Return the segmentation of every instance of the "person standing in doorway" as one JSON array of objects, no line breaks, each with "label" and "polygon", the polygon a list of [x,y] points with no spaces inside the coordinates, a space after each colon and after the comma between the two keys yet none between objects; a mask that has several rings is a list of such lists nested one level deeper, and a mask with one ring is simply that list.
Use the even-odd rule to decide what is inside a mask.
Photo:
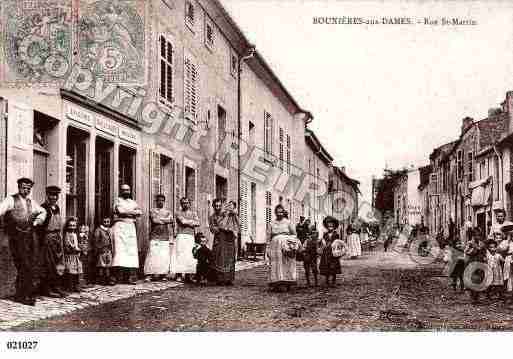
[{"label": "person standing in doorway", "polygon": [[40,226],[46,220],[46,210],[38,205],[36,202],[29,198],[34,182],[26,177],[17,180],[18,188],[18,193],[6,197],[0,204],[0,216],[4,216],[6,226],[6,230],[9,240],[9,247],[17,272],[15,301],[26,305],[35,306],[35,299],[33,284],[33,278],[35,261],[34,244],[34,227]]},{"label": "person standing in doorway", "polygon": [[112,266],[118,268],[118,277],[125,283],[134,285],[136,282],[136,272],[139,266],[138,250],[138,246],[136,228],[136,219],[142,215],[142,211],[137,204],[131,197],[131,187],[125,184],[120,187],[120,196],[114,204],[114,213],[116,217],[115,223],[112,228],[113,238],[114,257]]},{"label": "person standing in doorway", "polygon": [[235,268],[236,240],[239,230],[239,221],[236,212],[236,203],[232,201],[228,202],[224,211],[222,208],[222,202],[219,198],[213,201],[213,205],[214,212],[209,219],[209,227],[214,236],[214,241],[212,251],[213,255],[212,268],[212,278],[219,285],[232,285],[235,277]]},{"label": "person standing in doorway", "polygon": [[47,215],[45,220],[41,226],[39,232],[41,261],[40,274],[40,291],[41,295],[55,298],[65,297],[66,293],[62,289],[63,285],[64,259],[62,231],[63,219],[62,220],[60,209],[57,203],[61,189],[56,186],[48,186],[46,189],[46,201],[41,205],[46,211]]},{"label": "person standing in doorway", "polygon": [[185,283],[191,283],[192,281],[191,275],[195,274],[197,261],[194,259],[192,251],[195,243],[194,240],[195,229],[200,226],[200,223],[197,215],[191,208],[190,200],[184,196],[180,201],[181,209],[176,217],[176,225],[177,233],[174,248],[174,255],[171,273],[176,273],[177,277],[182,277]]},{"label": "person standing in doorway", "polygon": [[173,220],[171,211],[163,207],[166,199],[163,194],[156,195],[156,208],[152,209],[150,213],[151,229],[149,247],[145,262],[144,271],[146,277],[145,281],[156,280],[167,281],[170,267],[170,246],[169,242],[171,233],[169,227]]}]

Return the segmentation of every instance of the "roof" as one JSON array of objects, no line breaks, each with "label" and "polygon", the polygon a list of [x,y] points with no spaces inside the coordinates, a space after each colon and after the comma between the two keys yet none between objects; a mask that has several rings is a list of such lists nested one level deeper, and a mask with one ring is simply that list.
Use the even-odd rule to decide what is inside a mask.
[{"label": "roof", "polygon": [[344,170],[343,171],[340,167],[334,166],[333,165],[333,170],[335,174],[336,175],[354,188],[360,195],[361,193],[359,189],[360,182],[357,180],[353,179],[346,174]]},{"label": "roof", "polygon": [[[262,56],[256,49],[254,56],[247,60],[247,65],[260,77],[273,93],[278,97],[292,114],[303,113],[307,115],[307,120],[313,119],[313,115],[308,111],[304,110],[300,106]],[[229,34],[223,31],[223,35],[227,38],[238,53],[240,57],[245,56],[247,51],[254,46],[247,37],[226,9],[219,0],[200,1],[203,7],[212,11],[218,12],[220,16],[214,16],[216,21],[233,32]]]},{"label": "roof", "polygon": [[500,140],[501,135],[505,132],[508,120],[508,114],[501,112],[500,114],[494,115],[477,122],[477,124],[479,131],[479,148],[482,149],[491,146],[495,143]]},{"label": "roof", "polygon": [[443,160],[445,158],[444,157],[449,155],[452,151],[454,147],[457,144],[458,140],[441,145],[433,150],[429,157],[431,161],[432,160],[441,155]]},{"label": "roof", "polygon": [[333,160],[333,159],[326,149],[322,146],[321,142],[318,139],[313,131],[307,128],[306,130],[305,128],[305,140],[307,144],[319,157],[325,164],[330,165]]}]

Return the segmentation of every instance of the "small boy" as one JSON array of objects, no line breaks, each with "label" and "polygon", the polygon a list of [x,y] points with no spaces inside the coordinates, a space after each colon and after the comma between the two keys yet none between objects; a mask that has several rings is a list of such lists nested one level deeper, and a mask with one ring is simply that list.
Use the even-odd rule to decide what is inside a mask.
[{"label": "small boy", "polygon": [[302,249],[302,255],[304,268],[306,276],[307,286],[311,286],[310,278],[310,274],[312,271],[315,286],[318,287],[318,268],[317,261],[318,263],[319,239],[319,234],[316,228],[312,227],[308,230],[307,238],[303,244]]},{"label": "small boy", "polygon": [[98,270],[98,278],[101,284],[111,286],[115,284],[115,280],[111,276],[110,269],[112,265],[112,233],[110,228],[111,224],[111,220],[109,216],[102,219],[102,224],[94,231],[94,245],[97,256],[96,261],[96,266]]},{"label": "small boy", "polygon": [[79,228],[78,239],[79,246],[81,250],[80,259],[82,263],[83,267],[83,273],[80,277],[80,286],[85,289],[93,287],[93,274],[91,268],[91,255],[89,239],[89,227],[83,223]]},{"label": "small boy", "polygon": [[[472,265],[472,263],[487,263],[487,251],[483,235],[479,229],[475,228],[472,232],[472,238],[467,244],[465,251],[465,255],[467,259],[467,266]],[[485,280],[485,272],[481,269],[477,268],[471,275],[471,281],[473,285],[478,286]],[[478,289],[469,288],[472,304],[478,304],[479,300],[480,292]]]},{"label": "small boy", "polygon": [[207,247],[207,238],[200,232],[195,235],[195,245],[193,249],[193,257],[197,260],[196,277],[196,281],[197,285],[200,285],[209,278],[210,266],[212,262],[212,254],[211,250]]}]

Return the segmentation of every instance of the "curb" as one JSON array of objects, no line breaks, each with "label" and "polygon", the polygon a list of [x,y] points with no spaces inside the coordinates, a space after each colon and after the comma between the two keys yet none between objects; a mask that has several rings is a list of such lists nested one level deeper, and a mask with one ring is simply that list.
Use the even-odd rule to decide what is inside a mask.
[{"label": "curb", "polygon": [[[7,331],[11,328],[27,323],[62,315],[69,314],[75,311],[96,306],[103,304],[134,297],[140,294],[155,292],[177,287],[184,286],[182,282],[169,281],[171,282],[148,282],[150,283],[139,282],[135,285],[129,285],[119,284],[111,287],[101,286],[98,285],[89,289],[85,289],[79,293],[74,293],[65,298],[55,298],[41,297],[34,307],[23,305],[19,303],[8,300],[0,300],[0,331]],[[265,264],[260,260],[259,262],[237,262],[235,272],[255,268]]]}]

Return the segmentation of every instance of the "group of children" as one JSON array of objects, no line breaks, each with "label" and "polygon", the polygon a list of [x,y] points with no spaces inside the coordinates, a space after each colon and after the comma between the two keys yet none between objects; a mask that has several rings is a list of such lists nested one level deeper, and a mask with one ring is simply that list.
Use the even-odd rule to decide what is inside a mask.
[{"label": "group of children", "polygon": [[501,300],[505,299],[505,291],[509,292],[513,291],[511,271],[511,264],[513,261],[513,243],[511,239],[512,233],[507,233],[497,232],[493,234],[493,238],[486,239],[479,229],[475,228],[469,232],[467,243],[463,246],[460,242],[450,248],[451,254],[448,260],[452,266],[450,273],[452,280],[452,286],[455,291],[458,287],[462,290],[469,289],[473,304],[477,303],[482,292],[490,299],[496,297]]},{"label": "group of children", "polygon": [[74,217],[67,218],[64,228],[63,243],[64,254],[62,271],[65,279],[65,288],[72,292],[80,292],[82,288],[92,284],[94,282],[106,285],[114,285],[115,281],[110,272],[112,264],[112,255],[113,250],[112,233],[110,228],[111,220],[108,216],[102,220],[102,223],[94,232],[92,240],[90,239],[89,228],[87,225],[79,225],[78,219]]},{"label": "group of children", "polygon": [[314,226],[311,227],[304,241],[301,246],[298,257],[303,263],[306,276],[307,285],[311,287],[310,275],[313,274],[314,285],[318,287],[318,275],[319,273],[326,278],[326,285],[332,287],[336,286],[336,275],[342,273],[341,266],[341,258],[346,254],[346,244],[341,240],[337,230],[339,224],[338,220],[333,217],[329,216],[323,220],[323,225],[327,231],[323,234],[322,240],[319,240],[319,233]]}]

